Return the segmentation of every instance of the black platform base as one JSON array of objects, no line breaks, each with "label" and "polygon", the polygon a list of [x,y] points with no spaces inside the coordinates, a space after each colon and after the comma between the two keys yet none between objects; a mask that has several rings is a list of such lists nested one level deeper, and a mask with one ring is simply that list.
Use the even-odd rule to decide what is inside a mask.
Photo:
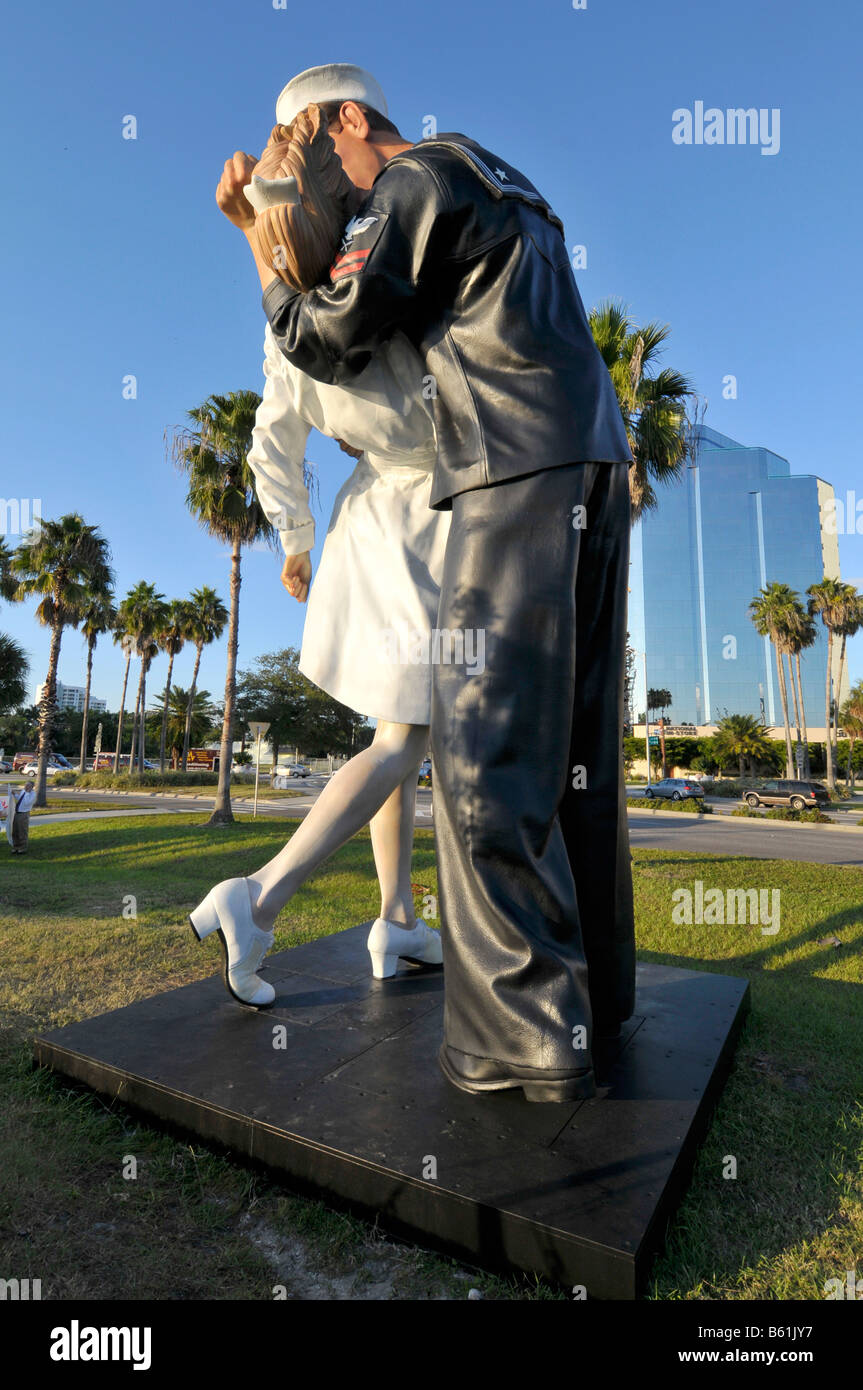
[{"label": "black platform base", "polygon": [[535,1272],[567,1286],[585,1286],[588,1297],[626,1299],[638,1296],[668,1219],[682,1196],[710,1112],[724,1082],[748,1003],[748,986],[740,979],[655,965],[638,966],[638,1014],[596,1060],[599,1089],[596,1099],[560,1104],[528,1104],[519,1090],[473,1098],[446,1082],[436,1062],[442,1027],[443,972],[404,965],[392,981],[374,981],[365,944],[370,923],[268,958],[265,975],[278,992],[273,1008],[258,1012],[231,1002],[217,976],[36,1038],[35,1061],[133,1107],[149,1118],[268,1166],[294,1188],[379,1218],[380,1226],[484,1268]]}]

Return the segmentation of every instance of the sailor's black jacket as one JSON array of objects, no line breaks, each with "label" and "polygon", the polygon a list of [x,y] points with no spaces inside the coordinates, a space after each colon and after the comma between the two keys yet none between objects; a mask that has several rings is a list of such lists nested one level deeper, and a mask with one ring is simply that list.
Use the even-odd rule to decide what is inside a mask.
[{"label": "sailor's black jacket", "polygon": [[573,273],[561,223],[539,192],[520,172],[457,132],[423,141],[389,160],[348,228],[326,283],[303,295],[277,280],[264,291],[263,304],[278,346],[292,363],[319,381],[344,384],[360,373],[379,345],[400,330],[410,339],[428,365],[427,393],[433,404],[438,454],[431,496],[431,506],[448,506],[453,494],[573,462],[631,462],[630,450],[612,382],[594,342]]}]

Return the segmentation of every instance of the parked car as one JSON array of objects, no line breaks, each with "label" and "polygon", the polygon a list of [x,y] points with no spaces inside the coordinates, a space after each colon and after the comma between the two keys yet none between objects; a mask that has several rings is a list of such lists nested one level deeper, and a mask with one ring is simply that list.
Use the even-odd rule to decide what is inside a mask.
[{"label": "parked car", "polygon": [[273,776],[284,776],[305,778],[311,775],[311,771],[308,766],[298,763],[291,763],[287,764],[279,764],[274,771]]},{"label": "parked car", "polygon": [[419,771],[418,780],[420,784],[430,785],[432,778],[432,764],[430,758],[426,758],[421,765]]},{"label": "parked car", "polygon": [[7,774],[13,772],[13,761],[5,759],[0,759],[0,774]]},{"label": "parked car", "polygon": [[[61,754],[53,753],[48,755],[46,762],[46,772],[49,776],[61,772],[72,771],[72,764]],[[22,768],[24,775],[29,777],[36,776],[38,771],[38,756],[34,755]]]},{"label": "parked car", "polygon": [[653,784],[645,789],[644,796],[649,799],[670,799],[676,801],[689,798],[696,799],[704,797],[704,789],[700,783],[692,779],[678,778],[665,778]]},{"label": "parked car", "polygon": [[[13,758],[13,770],[17,772],[23,772],[27,775],[32,775],[38,763],[38,752],[23,754],[15,754]],[[47,764],[49,770],[58,771],[69,771],[73,770],[70,762],[60,753],[48,753]]]},{"label": "parked car", "polygon": [[816,807],[821,804],[829,803],[830,797],[828,789],[820,782],[773,779],[765,782],[756,788],[744,793],[742,799],[751,807],[764,806],[788,806],[798,810]]}]

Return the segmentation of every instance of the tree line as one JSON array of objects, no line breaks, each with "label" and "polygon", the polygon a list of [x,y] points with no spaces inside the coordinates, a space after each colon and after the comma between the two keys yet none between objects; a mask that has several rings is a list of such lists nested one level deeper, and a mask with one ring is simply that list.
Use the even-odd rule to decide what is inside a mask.
[{"label": "tree line", "polygon": [[[159,762],[163,770],[168,753],[185,768],[200,701],[196,680],[204,646],[229,632],[224,698],[221,707],[220,776],[213,822],[231,821],[230,775],[235,724],[245,708],[270,723],[275,744],[309,742],[297,735],[316,699],[306,690],[301,714],[288,715],[278,698],[291,702],[296,658],[283,653],[266,654],[238,690],[237,655],[242,549],[260,542],[274,547],[276,534],[259,504],[247,459],[259,396],[250,390],[211,396],[187,413],[190,424],[167,435],[170,455],[187,480],[186,506],[202,527],[231,550],[230,601],[227,609],[215,591],[203,586],[184,599],[168,599],[143,580],[115,607],[109,553],[105,539],[76,512],[42,524],[12,553],[0,539],[0,596],[13,601],[38,596],[37,619],[52,630],[48,673],[39,707],[37,804],[45,805],[45,766],[56,721],[56,677],[63,630],[80,624],[87,643],[86,704],[95,642],[106,633],[122,647],[125,660],[123,692],[114,749],[114,767],[118,768],[123,741],[129,668],[133,655],[141,662],[131,722],[130,766],[143,767],[147,676],[158,653],[169,655],[167,678],[160,697]],[[632,522],[659,506],[658,488],[678,479],[696,451],[700,404],[689,377],[660,363],[671,328],[657,322],[638,325],[621,302],[607,301],[589,313],[592,334],[615,387],[633,458],[630,480]],[[825,580],[809,589],[808,609],[786,585],[770,584],[752,604],[753,620],[775,645],[786,735],[787,769],[793,776],[788,683],[806,747],[799,653],[814,641],[814,617],[819,614],[828,632],[827,721],[830,725],[829,675],[834,639],[841,639],[840,688],[847,636],[858,628],[860,596],[837,580]],[[25,699],[26,654],[13,639],[0,633],[0,715]],[[347,747],[355,748],[363,737],[361,717],[325,708],[328,698],[318,691],[323,704],[317,715]],[[174,660],[188,643],[195,648],[194,672],[188,690],[172,685]],[[88,710],[84,712],[79,759],[83,768],[87,742]],[[835,749],[828,752],[828,781],[835,782]],[[177,743],[177,717],[182,694],[182,744]],[[855,717],[850,701],[841,717],[846,728]],[[314,481],[304,465],[305,483]]]}]

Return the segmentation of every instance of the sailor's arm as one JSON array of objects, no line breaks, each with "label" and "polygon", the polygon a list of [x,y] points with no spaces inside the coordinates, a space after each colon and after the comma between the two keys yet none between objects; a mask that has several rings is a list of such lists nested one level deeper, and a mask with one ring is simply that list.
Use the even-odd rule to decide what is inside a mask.
[{"label": "sailor's arm", "polygon": [[439,311],[428,297],[441,247],[446,245],[447,200],[443,189],[427,166],[400,155],[379,177],[372,192],[348,228],[349,240],[332,265],[329,282],[302,294],[276,278],[264,290],[263,303],[278,349],[296,366],[321,382],[342,383],[358,375],[383,343],[400,330],[420,333],[430,314]]}]

